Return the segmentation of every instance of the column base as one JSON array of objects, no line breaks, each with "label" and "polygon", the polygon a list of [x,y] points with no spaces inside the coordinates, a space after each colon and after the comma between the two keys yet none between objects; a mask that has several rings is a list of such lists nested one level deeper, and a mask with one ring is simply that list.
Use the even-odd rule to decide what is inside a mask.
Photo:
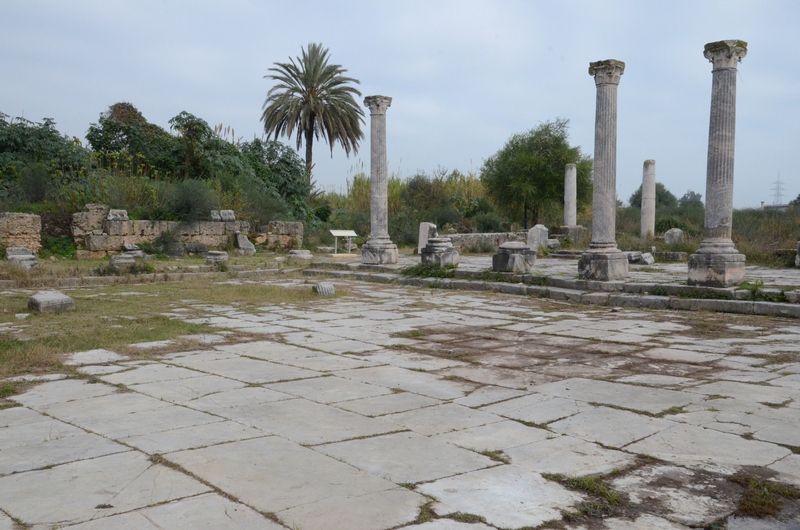
[{"label": "column base", "polygon": [[581,255],[578,262],[579,275],[581,279],[601,281],[608,281],[621,280],[627,278],[628,274],[628,262],[627,255],[615,248],[615,251],[607,252],[587,252]]},{"label": "column base", "polygon": [[697,253],[689,256],[688,269],[688,284],[693,285],[713,287],[727,287],[740,284],[745,278],[745,255],[738,253]]},{"label": "column base", "polygon": [[362,247],[362,264],[396,264],[398,261],[398,247],[387,239],[386,242],[382,241],[368,240]]}]

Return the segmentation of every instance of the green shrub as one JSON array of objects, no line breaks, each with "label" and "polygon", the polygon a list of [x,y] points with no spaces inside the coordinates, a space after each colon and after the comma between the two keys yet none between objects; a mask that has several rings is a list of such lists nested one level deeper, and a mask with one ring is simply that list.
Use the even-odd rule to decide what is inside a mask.
[{"label": "green shrub", "polygon": [[50,237],[44,234],[41,235],[42,248],[39,252],[39,256],[42,258],[48,258],[51,256],[59,256],[73,259],[77,250],[72,237]]},{"label": "green shrub", "polygon": [[503,232],[503,221],[497,213],[493,211],[489,211],[487,212],[479,213],[472,217],[471,221],[477,228],[479,232],[484,233]]},{"label": "green shrub", "polygon": [[214,196],[208,185],[203,181],[192,179],[187,179],[172,187],[169,192],[166,207],[165,217],[172,220],[187,222],[193,222],[210,219],[210,212],[215,206]]}]

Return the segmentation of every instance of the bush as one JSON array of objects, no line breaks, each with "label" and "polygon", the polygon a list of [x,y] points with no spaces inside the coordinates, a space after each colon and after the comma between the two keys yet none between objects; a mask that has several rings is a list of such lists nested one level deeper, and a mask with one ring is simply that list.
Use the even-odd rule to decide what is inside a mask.
[{"label": "bush", "polygon": [[498,214],[493,211],[482,213],[480,213],[472,217],[472,222],[477,228],[480,233],[503,232],[503,223]]},{"label": "bush", "polygon": [[166,206],[165,219],[187,222],[193,222],[210,219],[210,212],[215,206],[214,198],[211,190],[205,182],[199,180],[187,179],[177,184],[170,190]]},{"label": "bush", "polygon": [[73,259],[77,250],[72,237],[50,237],[43,234],[41,238],[42,244],[42,248],[39,252],[39,256],[42,258],[48,258],[51,256],[59,256]]}]

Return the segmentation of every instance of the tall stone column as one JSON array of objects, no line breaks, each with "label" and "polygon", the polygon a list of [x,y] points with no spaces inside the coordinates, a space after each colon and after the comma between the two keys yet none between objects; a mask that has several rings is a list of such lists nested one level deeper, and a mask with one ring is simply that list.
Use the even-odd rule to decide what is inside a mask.
[{"label": "tall stone column", "polygon": [[370,221],[371,232],[368,240],[362,247],[362,264],[392,264],[398,262],[398,250],[396,245],[391,242],[388,232],[388,179],[386,145],[386,112],[393,98],[377,95],[365,97],[364,103],[370,110],[371,117],[370,134],[371,149],[370,154]]},{"label": "tall stone column", "polygon": [[655,172],[655,160],[646,160],[643,165],[643,175],[641,201],[641,241],[645,241],[649,237],[655,236],[656,191]]},{"label": "tall stone column", "polygon": [[617,128],[617,88],[625,67],[625,63],[614,59],[590,63],[589,74],[594,77],[597,89],[594,164],[592,238],[589,251],[580,257],[578,264],[580,278],[604,281],[624,279],[628,274],[628,263],[626,255],[619,251],[615,243],[616,199],[616,150]]},{"label": "tall stone column", "polygon": [[565,168],[564,203],[564,226],[570,227],[577,225],[577,170],[575,164],[567,164]]},{"label": "tall stone column", "polygon": [[688,284],[725,287],[742,283],[745,275],[745,256],[737,251],[731,238],[733,203],[735,126],[736,100],[736,80],[738,64],[747,54],[747,43],[739,40],[728,40],[705,44],[704,55],[712,64],[712,89],[707,166],[704,238],[696,254],[690,255],[688,269]]}]

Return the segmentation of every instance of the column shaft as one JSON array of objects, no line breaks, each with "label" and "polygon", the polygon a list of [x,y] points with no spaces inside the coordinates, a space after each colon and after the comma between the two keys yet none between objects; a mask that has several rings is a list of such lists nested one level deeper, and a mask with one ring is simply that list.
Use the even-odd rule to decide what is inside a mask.
[{"label": "column shaft", "polygon": [[569,227],[577,225],[577,172],[575,164],[567,164],[565,168],[565,183],[564,187],[565,191],[564,202],[564,225]]},{"label": "column shaft", "polygon": [[645,241],[648,235],[652,237],[655,233],[656,194],[655,169],[655,160],[646,160],[643,165],[643,174],[641,204],[641,240]]},{"label": "column shaft", "polygon": [[616,192],[616,144],[617,122],[617,84],[605,83],[597,86],[595,139],[592,236],[591,247],[595,248],[616,247],[615,238]]}]

